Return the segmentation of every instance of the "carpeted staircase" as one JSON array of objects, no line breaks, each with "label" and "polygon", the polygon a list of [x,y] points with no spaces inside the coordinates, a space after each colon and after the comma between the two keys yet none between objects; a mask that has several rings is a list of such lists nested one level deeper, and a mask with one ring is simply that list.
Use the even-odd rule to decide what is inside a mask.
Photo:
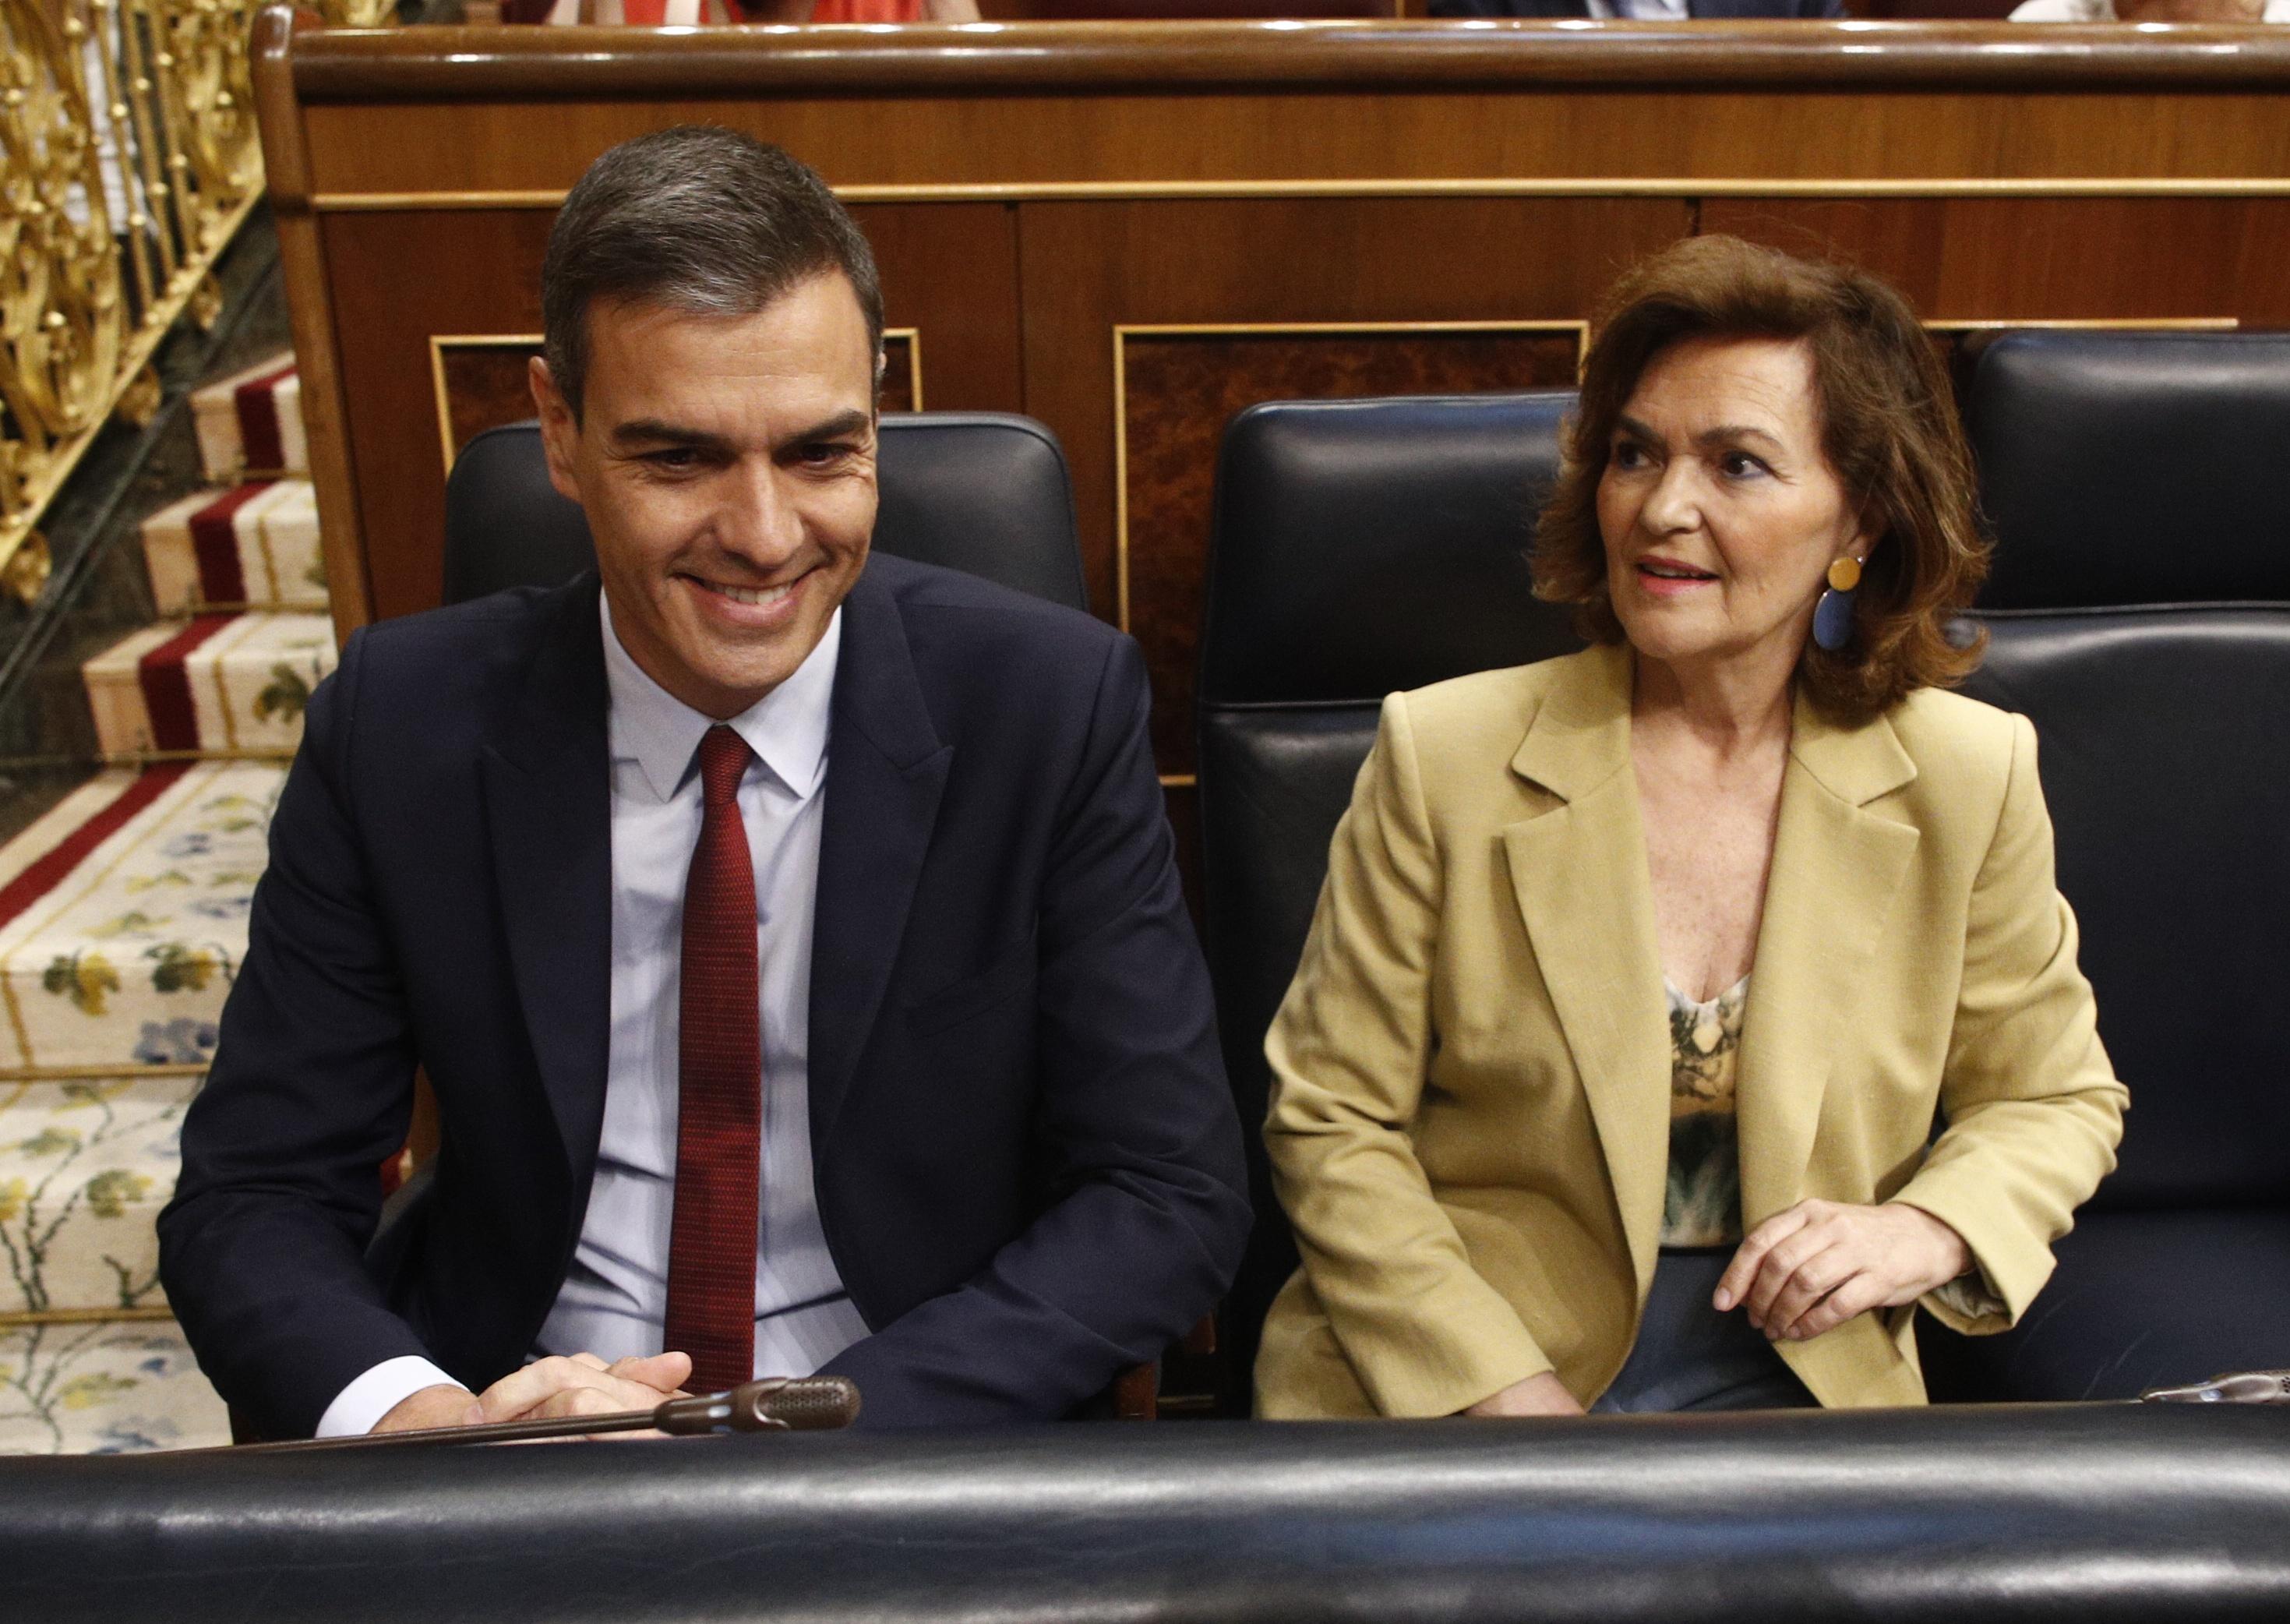
[{"label": "carpeted staircase", "polygon": [[265,864],[267,828],[310,692],[335,663],[294,372],[284,356],[200,389],[192,401],[208,489],[168,505],[144,523],[141,548],[163,619],[85,662],[83,674],[106,767],[0,851],[0,1452],[84,1452],[183,1447],[228,1441],[223,1405],[198,1372],[157,1288],[154,1219],[174,1186],[180,1120],[213,1051],[218,1017],[244,951],[252,892]]}]

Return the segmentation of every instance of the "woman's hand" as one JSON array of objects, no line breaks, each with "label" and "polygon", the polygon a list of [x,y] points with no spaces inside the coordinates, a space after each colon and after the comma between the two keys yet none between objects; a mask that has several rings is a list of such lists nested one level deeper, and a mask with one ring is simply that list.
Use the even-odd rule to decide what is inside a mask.
[{"label": "woman's hand", "polygon": [[1545,1372],[1509,1386],[1461,1412],[1467,1418],[1557,1415],[1581,1416],[1586,1412],[1553,1372]]},{"label": "woman's hand", "polygon": [[1746,1236],[1715,1291],[1713,1304],[1721,1313],[1745,1303],[1750,1323],[1773,1340],[1810,1340],[1870,1309],[1905,1305],[1965,1273],[1972,1262],[1966,1244],[1953,1228],[1908,1204],[1856,1205],[1814,1199],[1805,1201],[1767,1220]]}]

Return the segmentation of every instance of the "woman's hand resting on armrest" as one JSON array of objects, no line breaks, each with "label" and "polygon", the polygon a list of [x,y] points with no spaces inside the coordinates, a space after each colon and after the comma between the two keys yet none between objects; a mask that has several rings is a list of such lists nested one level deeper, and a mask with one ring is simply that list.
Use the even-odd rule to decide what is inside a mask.
[{"label": "woman's hand resting on armrest", "polygon": [[1745,1237],[1713,1295],[1714,1306],[1722,1312],[1744,1304],[1750,1322],[1774,1340],[1807,1340],[1871,1308],[1904,1306],[1966,1273],[1972,1260],[1965,1242],[1951,1227],[1916,1207],[1902,1203],[1862,1205],[1807,1199],[1766,1220]]},{"label": "woman's hand resting on armrest", "polygon": [[1461,1412],[1463,1416],[1472,1418],[1560,1415],[1582,1415],[1585,1412],[1553,1372],[1545,1372],[1509,1386]]}]

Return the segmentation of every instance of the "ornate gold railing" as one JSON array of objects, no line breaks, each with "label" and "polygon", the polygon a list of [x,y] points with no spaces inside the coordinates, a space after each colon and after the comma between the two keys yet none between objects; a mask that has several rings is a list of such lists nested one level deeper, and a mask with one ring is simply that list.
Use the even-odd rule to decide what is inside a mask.
[{"label": "ornate gold railing", "polygon": [[[0,0],[0,578],[28,603],[47,578],[47,550],[34,526],[102,425],[116,412],[145,422],[161,402],[152,357],[177,319],[213,322],[221,300],[210,271],[261,191],[262,177],[249,76],[249,35],[259,0]],[[390,0],[327,0],[320,8],[332,23],[371,27],[389,20]]]}]

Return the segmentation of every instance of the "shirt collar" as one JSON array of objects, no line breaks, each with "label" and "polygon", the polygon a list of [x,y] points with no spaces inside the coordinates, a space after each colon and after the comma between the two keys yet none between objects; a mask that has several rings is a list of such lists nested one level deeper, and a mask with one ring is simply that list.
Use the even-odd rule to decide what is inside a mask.
[{"label": "shirt collar", "polygon": [[[607,594],[599,593],[600,616],[609,700],[608,733],[613,763],[633,762],[659,801],[670,799],[693,767],[700,740],[715,720],[677,700],[642,669],[617,637]],[[807,799],[823,778],[835,677],[839,656],[841,611],[838,606],[820,642],[796,671],[751,707],[728,721],[774,778],[799,799]]]}]

